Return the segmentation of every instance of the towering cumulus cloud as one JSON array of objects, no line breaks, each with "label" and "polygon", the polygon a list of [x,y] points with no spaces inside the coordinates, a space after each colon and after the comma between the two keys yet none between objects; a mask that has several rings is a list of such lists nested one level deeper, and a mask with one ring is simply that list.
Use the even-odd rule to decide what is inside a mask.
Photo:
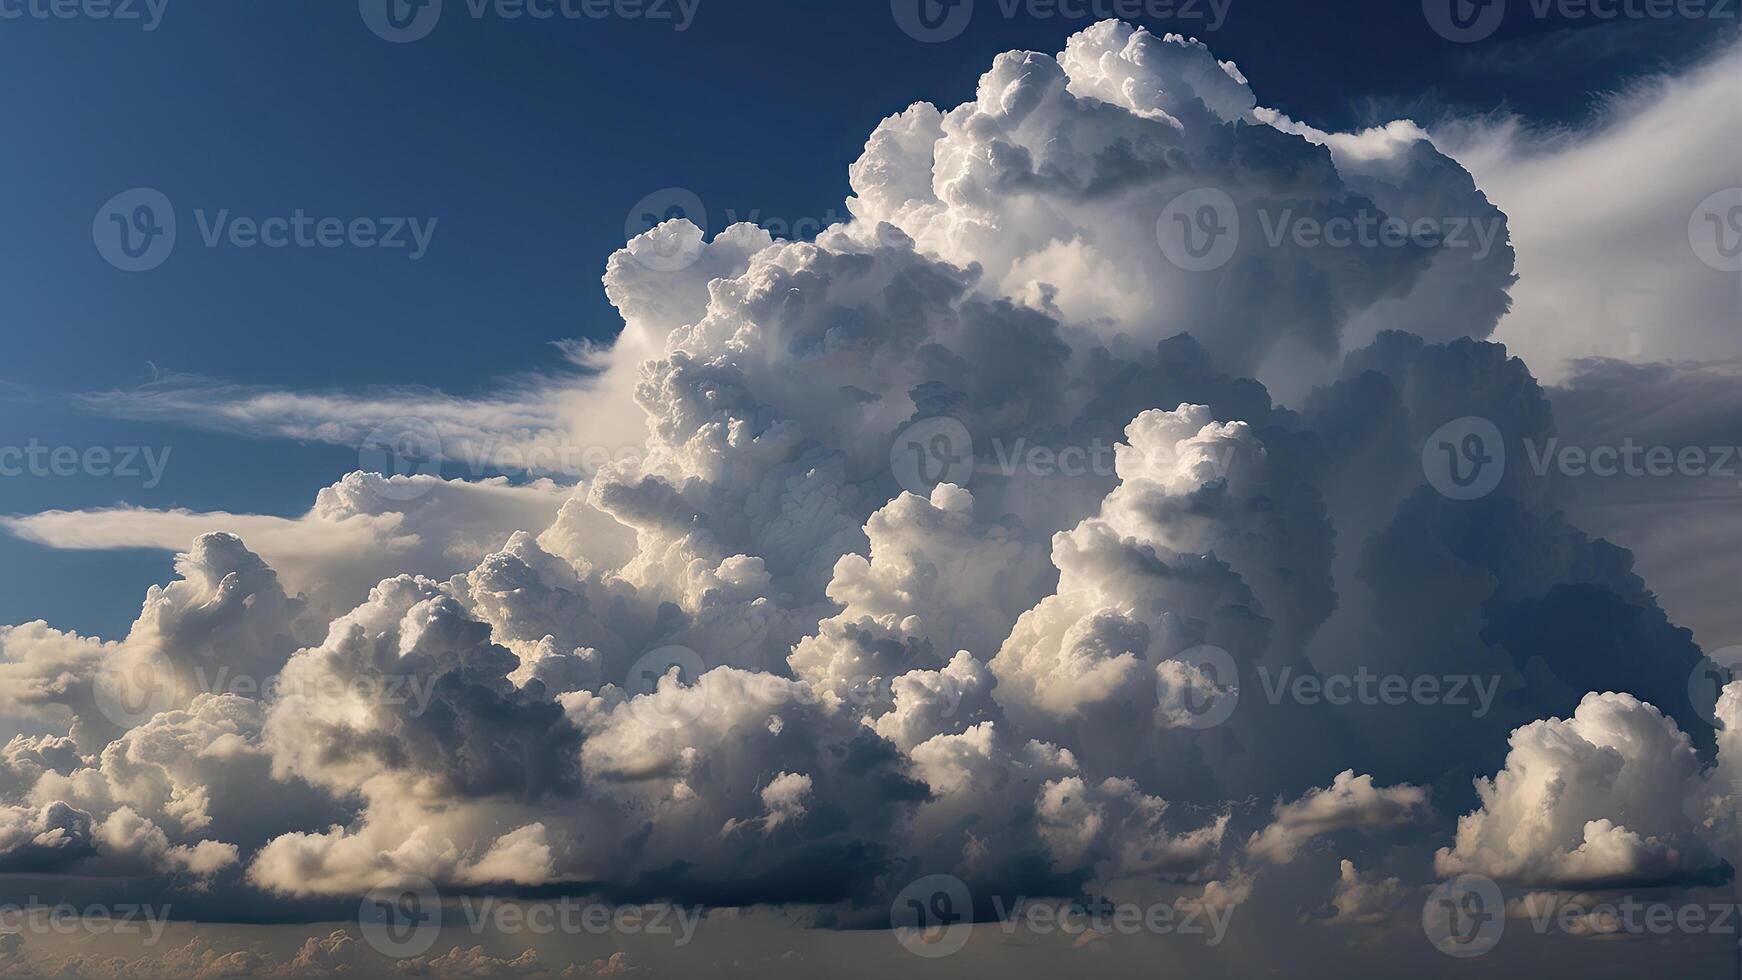
[{"label": "towering cumulus cloud", "polygon": [[[1189,907],[1229,908],[1307,863],[1339,921],[1372,922],[1432,875],[1472,871],[1539,887],[1722,876],[1717,742],[1683,683],[1701,655],[1633,571],[1629,554],[1566,523],[1563,488],[1515,466],[1479,499],[1453,499],[1423,477],[1422,446],[1453,419],[1489,419],[1514,459],[1555,421],[1527,368],[1486,338],[1506,308],[1514,273],[1502,217],[1461,168],[1407,121],[1356,134],[1324,133],[1263,108],[1242,72],[1197,42],[1105,21],[1072,37],[1061,55],[1000,54],[962,106],[915,105],[881,122],[852,169],[851,220],[797,243],[740,224],[710,239],[680,218],[647,232],[610,259],[604,287],[626,323],[595,384],[563,402],[645,433],[645,448],[569,486],[349,475],[302,522],[222,516],[177,560],[178,580],[152,591],[127,637],[98,640],[31,623],[0,629],[0,704],[38,727],[0,755],[0,863],[53,875],[154,874],[171,887],[274,901],[355,898],[393,874],[469,891],[538,887],[628,900],[825,905],[833,923],[874,922],[908,880],[953,874],[977,899],[1137,887]],[[1337,246],[1297,232],[1339,222],[1493,228],[1487,248],[1450,236]],[[202,516],[104,512],[143,544]],[[1220,262],[1181,261],[1180,234],[1233,236]],[[14,522],[44,540],[75,518],[55,513]],[[1737,722],[1735,687],[1717,709]]]}]

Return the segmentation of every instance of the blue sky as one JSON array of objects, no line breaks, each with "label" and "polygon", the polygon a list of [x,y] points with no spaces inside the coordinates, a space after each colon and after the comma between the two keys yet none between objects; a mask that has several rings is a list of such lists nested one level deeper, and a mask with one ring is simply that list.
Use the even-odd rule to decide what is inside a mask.
[{"label": "blue sky", "polygon": [[[610,337],[621,326],[598,281],[637,201],[661,187],[687,187],[707,205],[713,232],[732,214],[774,225],[824,223],[845,216],[846,168],[879,118],[915,100],[960,101],[996,52],[1025,46],[1051,52],[1088,18],[1007,16],[990,0],[957,38],[933,45],[904,35],[886,3],[702,2],[687,30],[648,20],[475,19],[463,0],[450,0],[439,25],[417,43],[390,44],[368,31],[354,4],[168,4],[153,31],[134,23],[24,18],[0,23],[0,77],[7,93],[12,145],[0,161],[8,222],[0,243],[9,310],[0,377],[0,445],[154,446],[172,451],[161,482],[114,477],[0,479],[0,514],[124,504],[293,515],[307,509],[314,489],[356,467],[353,452],[97,417],[69,402],[69,394],[132,387],[162,375],[195,375],[237,384],[320,390],[421,384],[466,397],[484,394],[518,373],[559,367],[555,339]],[[1203,34],[1220,57],[1261,68],[1260,101],[1325,128],[1511,109],[1542,125],[1577,124],[1600,95],[1641,74],[1683,65],[1726,31],[1706,21],[1567,22],[1515,10],[1480,52],[1435,36],[1413,3],[1375,4],[1329,16],[1320,5],[1234,0],[1218,30],[1203,31],[1208,14],[1149,27]],[[45,616],[63,626],[115,634],[131,619],[143,587],[166,576],[163,552],[78,554],[0,538],[0,622]],[[408,250],[204,248],[194,216],[233,216],[412,217],[434,221],[427,254],[412,262]],[[174,255],[152,272],[122,273],[104,262],[91,243],[91,216],[112,194],[143,185],[167,194],[183,225]]]}]

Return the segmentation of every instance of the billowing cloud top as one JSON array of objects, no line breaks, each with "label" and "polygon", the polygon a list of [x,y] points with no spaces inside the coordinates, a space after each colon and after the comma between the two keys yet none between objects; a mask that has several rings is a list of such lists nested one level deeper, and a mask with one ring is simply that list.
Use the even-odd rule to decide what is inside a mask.
[{"label": "billowing cloud top", "polygon": [[[1683,682],[1700,658],[1616,548],[1566,523],[1563,488],[1514,468],[1481,500],[1451,500],[1424,480],[1421,449],[1446,422],[1489,418],[1513,453],[1555,423],[1531,373],[1485,338],[1507,307],[1513,264],[1501,217],[1464,170],[1407,121],[1361,134],[1326,134],[1262,108],[1243,74],[1198,42],[1105,22],[1071,37],[1063,54],[1004,53],[956,109],[919,104],[881,122],[852,169],[852,220],[798,243],[740,224],[709,240],[681,218],[647,232],[611,258],[604,285],[626,326],[590,388],[562,396],[577,412],[645,427],[645,450],[568,486],[354,474],[325,491],[304,520],[121,511],[17,519],[39,541],[155,544],[208,523],[124,639],[103,641],[32,623],[0,629],[0,702],[49,733],[15,739],[1,758],[0,860],[10,871],[161,874],[173,887],[275,900],[357,897],[390,875],[421,875],[445,890],[537,887],[724,906],[788,902],[830,906],[839,922],[872,921],[906,880],[954,874],[975,894],[1067,895],[1122,883],[1209,905],[1239,904],[1279,865],[1328,856],[1331,921],[1369,921],[1403,886],[1366,868],[1412,846],[1401,874],[1474,872],[1540,886],[1707,879],[1722,873],[1716,743]],[[1485,250],[1418,236],[1380,247],[1333,247],[1297,232],[1312,224],[1498,228]],[[1415,702],[1402,708],[1301,697],[1296,680],[1406,678]],[[1238,229],[1237,242],[1213,267],[1180,260],[1178,216],[1187,232]],[[1716,708],[1732,733],[1741,720],[1734,686]]]}]

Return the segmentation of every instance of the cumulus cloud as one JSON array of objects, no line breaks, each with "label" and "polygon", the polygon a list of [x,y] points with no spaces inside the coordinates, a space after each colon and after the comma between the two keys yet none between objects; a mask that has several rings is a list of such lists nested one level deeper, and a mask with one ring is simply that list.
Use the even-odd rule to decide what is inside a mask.
[{"label": "cumulus cloud", "polygon": [[1319,923],[1326,926],[1376,926],[1385,924],[1395,909],[1403,903],[1407,893],[1397,877],[1386,878],[1375,874],[1360,872],[1352,861],[1345,859],[1340,861],[1340,874],[1330,902],[1330,913],[1318,919]]},{"label": "cumulus cloud", "polygon": [[[1718,740],[1683,737],[1673,720],[1696,714],[1679,688],[1700,652],[1665,614],[1623,550],[1584,534],[1565,518],[1566,487],[1513,468],[1485,500],[1448,500],[1424,478],[1421,447],[1448,420],[1481,414],[1502,430],[1509,453],[1554,427],[1554,406],[1525,365],[1485,338],[1508,308],[1513,252],[1501,244],[1479,256],[1420,243],[1367,256],[1263,236],[1275,217],[1505,220],[1466,172],[1409,122],[1337,135],[1260,108],[1254,83],[1199,43],[1107,22],[1076,34],[1059,55],[1001,54],[962,106],[916,105],[881,122],[852,169],[852,219],[798,243],[741,224],[710,240],[682,219],[649,230],[609,260],[604,287],[626,323],[614,347],[574,351],[594,374],[586,384],[473,406],[436,399],[419,409],[481,442],[509,432],[530,443],[630,417],[639,452],[558,481],[349,474],[299,519],[127,509],[8,517],[13,532],[59,548],[189,547],[125,638],[82,637],[39,622],[0,628],[0,706],[37,726],[0,753],[0,861],[33,873],[140,873],[273,900],[351,900],[395,874],[474,892],[538,889],[732,906],[823,905],[841,925],[875,920],[907,879],[956,874],[979,895],[1073,895],[1100,888],[1163,888],[1174,907],[1225,916],[1322,836],[1434,825],[1427,789],[1455,770],[1493,772],[1435,867],[1547,884],[1680,879],[1711,871],[1717,806],[1699,756]],[[166,418],[225,402],[224,425],[340,442],[402,403],[168,387],[105,405]],[[1501,693],[1492,714],[1271,699],[1261,677],[1356,671],[1482,677]],[[1220,270],[1183,269],[1157,237],[1170,201],[1205,187],[1226,193],[1247,236]],[[1404,886],[1343,864],[1330,922],[1378,922]],[[436,974],[543,971],[535,956],[459,946],[404,967]],[[354,944],[337,932],[296,952],[295,965],[338,972]],[[258,966],[201,947],[190,970]],[[270,682],[245,691],[210,683],[224,670]],[[114,699],[143,676],[146,698]]]},{"label": "cumulus cloud", "polygon": [[503,477],[475,482],[445,481],[432,475],[390,476],[358,472],[319,492],[310,513],[298,518],[126,507],[94,511],[48,511],[28,516],[0,518],[1,523],[19,537],[51,547],[70,549],[151,548],[176,551],[200,535],[220,531],[244,541],[281,574],[292,591],[311,593],[324,609],[336,613],[356,601],[373,583],[386,576],[406,571],[445,577],[471,566],[517,528],[548,526],[567,495],[553,484],[510,485]]},{"label": "cumulus cloud", "polygon": [[1482,808],[1460,817],[1455,844],[1436,853],[1435,868],[1443,876],[1473,872],[1537,887],[1584,887],[1658,883],[1689,879],[1715,871],[1718,859],[1700,832],[1701,800],[1706,776],[1689,739],[1655,708],[1626,694],[1587,694],[1571,718],[1540,721],[1514,731],[1506,765],[1497,775],[1476,782]]}]

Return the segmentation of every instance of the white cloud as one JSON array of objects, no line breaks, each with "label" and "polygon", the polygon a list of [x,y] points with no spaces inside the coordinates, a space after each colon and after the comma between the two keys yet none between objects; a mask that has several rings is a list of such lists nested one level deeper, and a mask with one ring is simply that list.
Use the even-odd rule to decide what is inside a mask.
[{"label": "white cloud", "polygon": [[1680,75],[1650,79],[1610,99],[1598,122],[1581,131],[1540,131],[1511,115],[1456,122],[1435,130],[1434,143],[1469,169],[1485,192],[1504,212],[1518,256],[1519,284],[1512,289],[1513,307],[1494,335],[1550,382],[1567,377],[1573,359],[1600,355],[1634,361],[1727,359],[1735,356],[1735,326],[1742,314],[1742,292],[1736,277],[1702,264],[1689,242],[1689,224],[1701,202],[1716,191],[1742,185],[1742,112],[1736,97],[1736,77],[1742,70],[1742,47],[1731,43],[1706,63]]}]

